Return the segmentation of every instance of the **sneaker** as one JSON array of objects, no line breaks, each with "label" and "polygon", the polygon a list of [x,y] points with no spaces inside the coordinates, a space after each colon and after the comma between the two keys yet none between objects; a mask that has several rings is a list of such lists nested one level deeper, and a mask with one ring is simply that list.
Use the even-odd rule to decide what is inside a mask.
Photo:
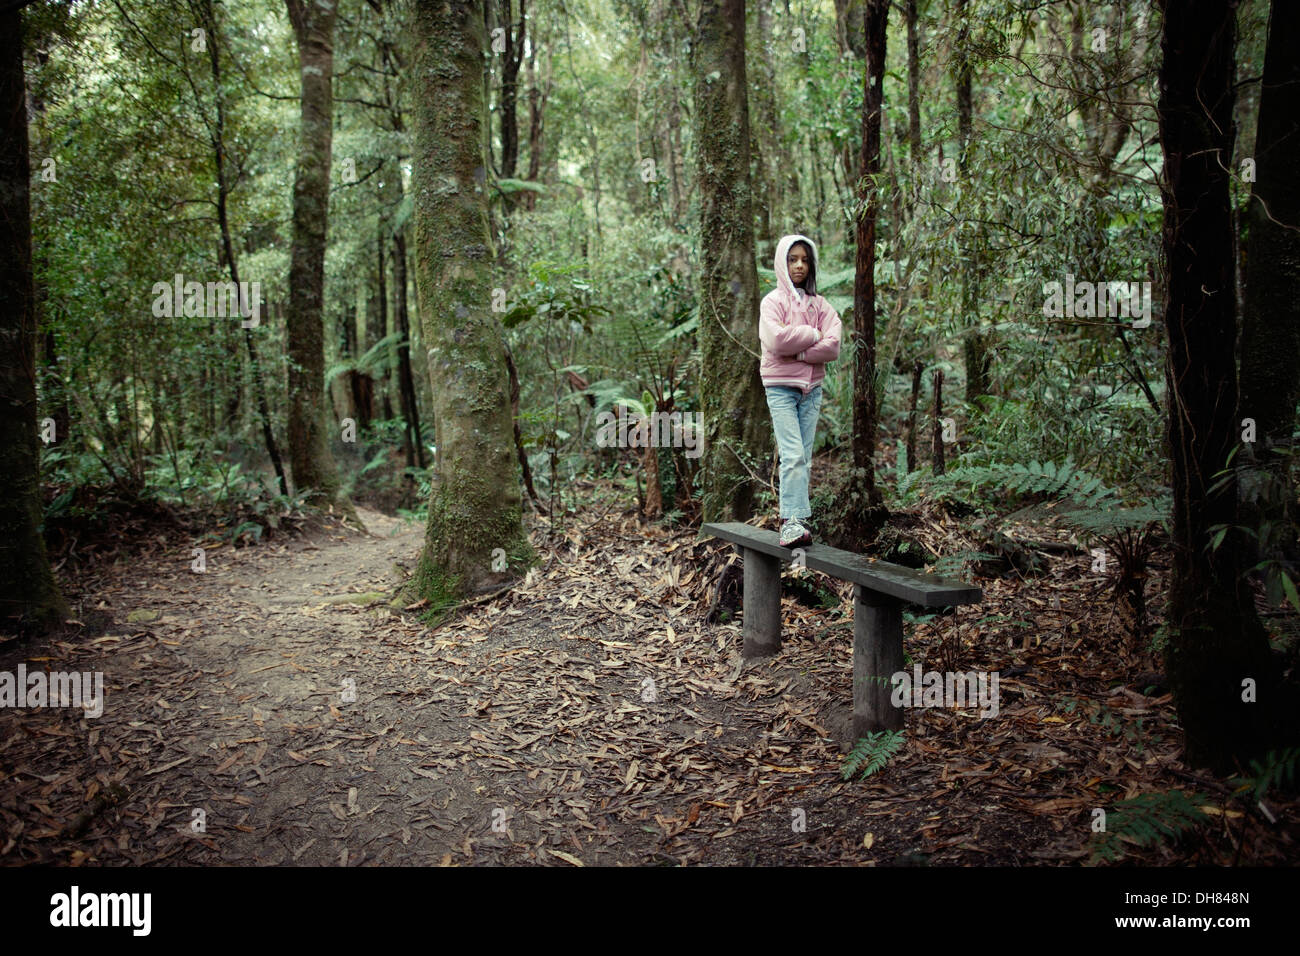
[{"label": "sneaker", "polygon": [[812,539],[811,535],[798,519],[791,519],[784,523],[780,531],[779,544],[787,548],[810,543]]}]

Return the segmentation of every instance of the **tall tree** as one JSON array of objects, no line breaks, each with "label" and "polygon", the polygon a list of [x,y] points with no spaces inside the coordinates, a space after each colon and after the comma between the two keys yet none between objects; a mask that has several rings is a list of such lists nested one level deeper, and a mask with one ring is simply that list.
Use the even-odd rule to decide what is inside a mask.
[{"label": "tall tree", "polygon": [[[541,178],[544,146],[544,125],[545,109],[553,84],[553,78],[550,68],[550,53],[549,42],[534,31],[528,43],[529,53],[525,70],[528,83],[529,122],[528,147],[529,158],[527,180],[537,182]],[[545,47],[547,55],[543,63],[545,78],[545,90],[541,88],[537,57],[539,45]],[[525,206],[530,212],[535,209],[537,193],[529,189],[525,194]]]},{"label": "tall tree", "polygon": [[864,7],[865,0],[835,0],[836,18],[836,36],[839,49],[841,53],[851,52],[856,59],[867,55],[863,34],[859,28],[865,12]]},{"label": "tall tree", "polygon": [[[1274,0],[1269,22],[1254,155],[1255,175],[1247,216],[1248,229],[1241,351],[1241,414],[1257,424],[1257,443],[1247,448],[1269,479],[1261,484],[1257,509],[1273,528],[1286,529],[1295,525],[1291,474],[1296,403],[1300,398],[1300,183],[1295,174],[1300,165],[1300,61],[1293,52],[1300,46],[1300,5]],[[1278,541],[1285,551],[1295,549],[1294,540]]]},{"label": "tall tree", "polygon": [[700,7],[692,49],[701,216],[700,245],[703,262],[699,290],[700,305],[699,336],[702,363],[701,402],[705,433],[702,511],[705,521],[745,521],[752,515],[755,488],[751,468],[765,457],[772,437],[758,367],[759,346],[757,324],[759,301],[753,229],[748,100],[745,59],[746,18],[743,0],[704,0]]},{"label": "tall tree", "polygon": [[[391,233],[393,248],[390,258],[393,264],[394,306],[395,329],[401,336],[397,350],[399,395],[400,408],[404,423],[403,439],[404,451],[408,467],[426,468],[426,457],[421,430],[418,399],[410,356],[410,321],[408,307],[407,239],[405,221],[395,225],[392,218],[405,202],[403,176],[399,163],[385,173],[386,205],[390,211],[386,227]],[[399,93],[388,80],[405,72],[404,59],[394,43],[389,42],[386,34],[380,38],[382,92],[389,125],[393,132],[405,138],[406,122]]]},{"label": "tall tree", "polygon": [[774,254],[776,244],[780,236],[775,225],[786,221],[782,204],[783,184],[781,132],[776,99],[777,75],[772,52],[775,46],[772,31],[770,11],[771,0],[761,0],[758,5],[757,18],[759,33],[757,48],[757,65],[758,79],[753,86],[758,116],[754,137],[757,153],[756,165],[761,174],[753,189],[759,198],[759,241],[766,257]]},{"label": "tall tree", "polygon": [[337,10],[335,0],[285,0],[299,50],[301,86],[299,146],[295,174],[287,324],[289,361],[288,382],[289,410],[288,418],[291,470],[297,492],[311,489],[327,503],[339,497],[340,482],[329,446],[325,424],[323,313],[324,263],[328,218],[333,109],[333,36]]},{"label": "tall tree", "polygon": [[[966,401],[972,403],[988,392],[990,371],[987,339],[980,327],[978,301],[979,264],[976,257],[981,246],[981,229],[972,223],[973,234],[962,240],[961,316],[960,321],[967,327],[963,338],[963,353],[966,376]],[[959,179],[963,197],[970,197],[971,191],[968,176],[969,154],[973,125],[973,74],[970,58],[969,19],[968,0],[957,0],[956,17],[959,24],[956,48],[956,98],[958,110],[958,157]]]},{"label": "tall tree", "polygon": [[44,631],[60,625],[68,611],[50,569],[40,528],[43,518],[39,475],[35,380],[36,328],[30,209],[30,174],[21,13],[15,6],[0,12],[0,138],[6,144],[0,151],[0,342],[0,403],[5,411],[0,416],[0,583],[0,616],[20,630]]},{"label": "tall tree", "polygon": [[436,606],[492,586],[514,574],[531,558],[531,548],[522,527],[520,481],[516,465],[503,327],[491,307],[492,261],[485,182],[487,162],[482,139],[485,117],[483,70],[485,47],[483,0],[418,0],[414,14],[415,152],[413,175],[416,287],[432,386],[436,454],[425,543],[412,584],[416,593]]},{"label": "tall tree", "polygon": [[1167,331],[1168,436],[1171,456],[1173,558],[1169,586],[1169,636],[1165,650],[1166,666],[1185,737],[1185,758],[1189,764],[1228,772],[1236,761],[1257,753],[1273,740],[1270,716],[1277,704],[1278,683],[1265,634],[1258,621],[1235,539],[1211,547],[1212,526],[1237,524],[1237,488],[1232,475],[1218,479],[1240,437],[1237,415],[1234,289],[1228,165],[1232,157],[1235,0],[1164,0],[1159,122],[1165,173],[1162,189],[1164,212],[1163,243],[1168,278]]},{"label": "tall tree", "polygon": [[[513,0],[499,0],[499,13],[504,48],[501,53],[500,129],[502,149],[500,176],[507,179],[516,178],[519,152],[519,134],[517,114],[518,92],[518,80],[526,37],[526,0],[520,0],[518,21],[513,22]],[[505,215],[509,217],[515,205],[517,193],[506,192],[503,201]]]},{"label": "tall tree", "polygon": [[883,116],[883,82],[886,65],[886,39],[888,0],[865,0],[863,23],[866,54],[864,73],[863,128],[857,194],[853,361],[852,440],[853,465],[842,500],[842,531],[847,538],[860,543],[874,534],[885,517],[880,490],[875,483],[874,458],[878,419],[875,276],[877,225],[881,207],[878,177],[881,170],[881,131]]},{"label": "tall tree", "polygon": [[918,0],[905,0],[905,13],[907,34],[908,116],[908,138],[911,162],[914,166],[922,162],[922,138],[920,120],[920,36],[918,6]]},{"label": "tall tree", "polygon": [[[228,168],[229,156],[226,129],[226,97],[221,68],[221,34],[212,0],[204,0],[195,5],[208,36],[206,45],[213,84],[214,108],[212,118],[205,121],[213,154],[213,163],[217,189],[216,207],[220,236],[221,258],[237,288],[241,285],[237,253],[231,229],[230,213],[231,176]],[[288,487],[282,460],[272,427],[271,414],[261,363],[252,329],[241,323],[246,348],[249,358],[256,404],[264,442],[282,495],[288,495]],[[236,381],[231,387],[232,399],[227,411],[227,418],[233,420],[239,401],[239,385]],[[205,116],[205,109],[196,84],[190,83],[196,109]],[[210,320],[210,330],[216,332]]]}]

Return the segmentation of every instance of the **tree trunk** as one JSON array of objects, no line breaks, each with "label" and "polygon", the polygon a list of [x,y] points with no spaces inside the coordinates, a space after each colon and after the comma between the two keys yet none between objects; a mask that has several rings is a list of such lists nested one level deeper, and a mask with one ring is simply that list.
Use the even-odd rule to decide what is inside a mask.
[{"label": "tree trunk", "polygon": [[776,100],[776,71],[771,52],[773,42],[769,11],[770,0],[760,0],[757,13],[759,30],[758,57],[758,76],[755,85],[756,106],[758,111],[760,152],[758,167],[762,177],[760,182],[755,184],[754,194],[760,198],[759,217],[759,242],[772,244],[768,259],[774,254],[776,242],[785,229],[777,224],[786,222],[781,201],[782,174],[781,169],[780,130]]},{"label": "tree trunk", "polygon": [[525,488],[538,514],[544,513],[545,508],[535,488],[526,452],[524,447],[519,419],[519,409],[520,387],[517,370],[508,341],[506,341],[504,352],[507,367],[510,396],[512,427],[515,447]]},{"label": "tree trunk", "polygon": [[[426,466],[426,455],[422,438],[417,393],[415,386],[410,355],[410,326],[407,293],[406,239],[403,227],[394,234],[393,260],[395,293],[395,316],[401,337],[398,349],[398,371],[402,413],[406,426],[404,432],[408,449],[408,466],[414,465],[423,470]],[[411,451],[415,457],[411,461]]]},{"label": "tree trunk", "polygon": [[[537,52],[540,40],[535,31],[529,49],[529,57],[526,70],[529,86],[529,163],[527,177],[528,181],[537,182],[541,175],[544,144],[544,118],[546,102],[549,96],[552,83],[549,67],[549,53],[546,62],[546,88],[542,91],[537,68]],[[525,195],[525,206],[530,211],[534,211],[537,194],[530,190]]]},{"label": "tree trunk", "polygon": [[936,476],[942,476],[946,471],[945,452],[942,436],[942,401],[943,371],[936,369],[933,374],[933,390],[934,396],[932,432],[932,473]]},{"label": "tree trunk", "polygon": [[[976,228],[973,235],[969,235],[962,241],[961,323],[966,329],[963,339],[963,354],[966,377],[965,397],[967,402],[974,403],[989,392],[990,378],[988,343],[980,325],[978,302],[979,265],[977,258],[981,247],[980,230]],[[959,23],[956,56],[956,93],[959,131],[958,164],[961,193],[965,201],[971,195],[967,172],[973,122],[972,72],[970,63],[968,0],[958,0],[956,13]]]},{"label": "tree trunk", "polygon": [[1300,62],[1293,53],[1300,44],[1300,5],[1274,0],[1269,24],[1255,148],[1255,179],[1247,212],[1248,234],[1241,356],[1241,417],[1255,420],[1256,444],[1246,446],[1261,472],[1256,490],[1242,492],[1257,526],[1261,518],[1286,535],[1263,549],[1266,556],[1295,558],[1296,543],[1289,529],[1295,526],[1291,457],[1296,404],[1300,397],[1300,223],[1300,185],[1295,174],[1300,165]]},{"label": "tree trunk", "polygon": [[916,444],[918,425],[918,410],[923,370],[921,362],[918,358],[915,362],[913,376],[906,442],[906,471],[910,472],[916,468]]},{"label": "tree trunk", "polygon": [[[220,255],[236,286],[240,288],[240,275],[229,223],[229,201],[230,185],[226,174],[225,107],[218,39],[220,35],[212,2],[208,0],[199,7],[208,36],[207,47],[214,88],[217,92],[215,98],[215,120],[211,135],[217,191],[217,215],[221,240]],[[245,345],[249,358],[255,397],[264,443],[275,474],[281,495],[288,496],[288,485],[282,461],[272,426],[264,378],[252,329],[241,322]],[[227,418],[232,419],[238,410],[238,402],[227,404]]]},{"label": "tree trunk", "polygon": [[915,169],[922,160],[922,142],[920,120],[920,85],[918,0],[906,0],[905,7],[907,34],[908,104],[908,138],[911,164]]},{"label": "tree trunk", "polygon": [[0,11],[0,120],[5,148],[0,151],[0,341],[0,404],[6,409],[0,417],[0,560],[0,612],[6,631],[43,632],[59,626],[69,614],[49,564],[42,535],[43,509],[39,473],[35,378],[36,331],[30,209],[30,177],[21,13],[17,7]]},{"label": "tree trunk", "polygon": [[1165,649],[1165,665],[1184,733],[1186,763],[1225,773],[1275,740],[1270,718],[1277,710],[1278,683],[1267,641],[1243,575],[1236,535],[1210,549],[1212,526],[1237,524],[1237,492],[1235,478],[1217,479],[1238,441],[1233,272],[1228,165],[1232,157],[1235,1],[1231,0],[1166,0],[1158,116],[1165,168],[1163,245],[1168,278],[1167,333],[1167,377],[1173,502],[1172,525],[1173,551],[1168,604],[1170,633]]},{"label": "tree trunk", "polygon": [[[517,23],[512,23],[512,0],[501,0],[500,7],[501,25],[504,32],[504,49],[501,66],[500,119],[500,131],[502,147],[501,178],[515,178],[518,164],[519,142],[517,112],[518,90],[518,79],[525,42],[526,20],[526,0],[520,0],[520,9]],[[507,218],[512,214],[518,193],[506,193],[504,199],[504,212]]]},{"label": "tree trunk", "polygon": [[491,307],[492,277],[486,194],[479,183],[486,167],[481,136],[486,119],[482,78],[485,43],[482,1],[419,0],[415,7],[415,154],[413,168],[415,206],[416,280],[432,385],[437,452],[425,544],[411,587],[436,608],[514,577],[532,560],[532,550],[521,524],[521,493],[513,439],[503,327]]},{"label": "tree trunk", "polygon": [[868,55],[869,40],[864,41],[864,35],[859,28],[864,16],[864,4],[871,0],[835,0],[837,45],[840,53],[851,53],[856,58],[862,58]]},{"label": "tree trunk", "polygon": [[752,514],[756,487],[751,475],[752,466],[767,456],[772,436],[758,366],[759,348],[757,321],[759,302],[754,246],[750,161],[750,139],[745,61],[745,13],[743,0],[703,0],[692,49],[701,216],[702,273],[700,283],[699,337],[702,360],[702,408],[705,434],[702,514],[705,521],[746,521]]},{"label": "tree trunk", "polygon": [[875,320],[876,316],[875,274],[877,223],[881,207],[877,177],[880,171],[881,133],[883,114],[883,76],[885,71],[888,0],[866,0],[864,22],[866,57],[864,72],[863,129],[859,166],[857,199],[862,211],[856,222],[856,272],[854,286],[853,409],[853,464],[844,501],[844,536],[859,545],[873,537],[886,516],[875,479],[874,464],[878,409]]},{"label": "tree trunk", "polygon": [[[377,344],[388,334],[388,315],[387,282],[383,229],[381,224],[376,242],[376,262],[375,285],[372,289],[372,296],[367,305],[367,339],[365,349],[373,348]],[[383,403],[387,403],[391,375],[387,370],[371,374],[375,393]],[[384,363],[384,356],[376,358],[377,363]],[[386,413],[382,416],[386,419],[392,417]],[[370,413],[374,414],[373,405]]]},{"label": "tree trunk", "polygon": [[340,483],[328,442],[324,411],[323,290],[331,160],[333,41],[336,6],[309,0],[285,0],[299,50],[301,83],[300,131],[293,200],[293,235],[289,278],[288,341],[288,427],[292,476],[297,492],[310,489],[326,503],[339,497]]}]

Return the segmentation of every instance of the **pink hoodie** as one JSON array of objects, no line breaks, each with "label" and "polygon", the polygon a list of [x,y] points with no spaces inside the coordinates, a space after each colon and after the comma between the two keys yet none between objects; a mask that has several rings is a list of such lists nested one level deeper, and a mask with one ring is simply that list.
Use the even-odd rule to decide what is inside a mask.
[{"label": "pink hoodie", "polygon": [[[838,359],[842,329],[840,317],[825,298],[816,293],[815,284],[818,273],[816,244],[801,234],[781,237],[776,249],[774,269],[778,286],[764,297],[760,305],[759,336],[763,348],[759,374],[765,386],[791,386],[800,388],[805,395],[823,380],[825,363]],[[806,242],[811,251],[812,267],[807,285],[811,294],[803,294],[794,286],[789,274],[787,260],[791,246],[798,241]],[[814,330],[822,332],[819,340]]]}]

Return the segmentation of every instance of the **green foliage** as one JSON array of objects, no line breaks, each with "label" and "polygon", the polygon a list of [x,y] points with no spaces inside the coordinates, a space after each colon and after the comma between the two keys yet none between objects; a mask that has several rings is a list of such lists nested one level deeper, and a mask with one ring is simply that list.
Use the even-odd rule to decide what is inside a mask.
[{"label": "green foliage", "polygon": [[404,338],[399,331],[385,336],[374,344],[360,357],[347,359],[334,364],[326,371],[325,380],[327,385],[344,372],[356,372],[377,379],[385,373],[397,367],[397,347]]},{"label": "green foliage", "polygon": [[1164,493],[1144,499],[1127,508],[1120,490],[1105,484],[1099,478],[1080,469],[1071,458],[1058,465],[1050,461],[958,467],[932,483],[936,486],[949,488],[964,486],[974,491],[990,488],[1016,496],[1040,495],[1061,501],[1056,517],[1061,524],[1086,538],[1101,542],[1114,560],[1113,577],[1116,595],[1129,603],[1134,616],[1130,625],[1136,638],[1145,625],[1145,606],[1142,597],[1142,581],[1154,544],[1156,530],[1166,523],[1172,500]]},{"label": "green foliage", "polygon": [[984,551],[963,549],[943,555],[931,565],[931,570],[937,575],[947,577],[959,577],[964,575],[971,564],[982,561],[994,559],[996,555]]},{"label": "green foliage", "polygon": [[1102,480],[1083,471],[1068,457],[1059,466],[1053,462],[1031,461],[1025,464],[1015,462],[1006,464],[994,463],[985,467],[973,466],[953,468],[934,483],[953,486],[966,485],[975,490],[990,485],[1014,495],[1041,495],[1068,499],[1089,508],[1098,508],[1107,503],[1118,503],[1116,490],[1103,484]]},{"label": "green foliage", "polygon": [[516,297],[511,308],[502,316],[502,324],[509,329],[539,318],[561,323],[561,328],[567,332],[572,322],[589,334],[593,331],[593,319],[611,314],[610,309],[593,301],[593,286],[578,274],[585,268],[582,264],[560,265],[536,261],[530,268],[530,281]]},{"label": "green foliage", "polygon": [[428,519],[428,504],[430,500],[435,470],[432,466],[424,469],[416,467],[408,467],[404,469],[404,475],[408,476],[414,480],[416,487],[416,494],[415,499],[418,506],[414,509],[398,508],[398,513],[408,524],[417,523],[425,523]]},{"label": "green foliage", "polygon": [[1249,455],[1237,461],[1238,446],[1229,454],[1227,466],[1216,475],[1210,491],[1219,492],[1235,480],[1238,498],[1245,506],[1241,512],[1254,517],[1249,523],[1217,524],[1209,528],[1210,539],[1206,549],[1213,551],[1218,549],[1230,533],[1251,541],[1249,546],[1260,559],[1250,570],[1262,577],[1268,602],[1276,607],[1288,602],[1294,610],[1300,611],[1300,592],[1296,586],[1297,568],[1293,559],[1300,536],[1300,527],[1295,518],[1294,450],[1287,448],[1270,448],[1259,456]]},{"label": "green foliage", "polygon": [[1278,751],[1274,750],[1269,752],[1263,761],[1250,760],[1251,775],[1233,778],[1239,792],[1251,791],[1253,800],[1257,803],[1263,801],[1270,790],[1283,790],[1294,792],[1300,780],[1300,748],[1292,747]]},{"label": "green foliage", "polygon": [[882,731],[868,734],[857,741],[846,757],[841,768],[841,778],[848,781],[860,772],[859,779],[863,779],[883,769],[897,753],[904,743],[904,733],[900,731]]},{"label": "green foliage", "polygon": [[1148,849],[1180,837],[1206,819],[1208,815],[1200,808],[1211,801],[1205,796],[1194,792],[1189,795],[1177,789],[1164,793],[1147,793],[1118,803],[1107,811],[1105,832],[1094,835],[1092,862],[1115,862],[1124,855],[1123,842]]}]

